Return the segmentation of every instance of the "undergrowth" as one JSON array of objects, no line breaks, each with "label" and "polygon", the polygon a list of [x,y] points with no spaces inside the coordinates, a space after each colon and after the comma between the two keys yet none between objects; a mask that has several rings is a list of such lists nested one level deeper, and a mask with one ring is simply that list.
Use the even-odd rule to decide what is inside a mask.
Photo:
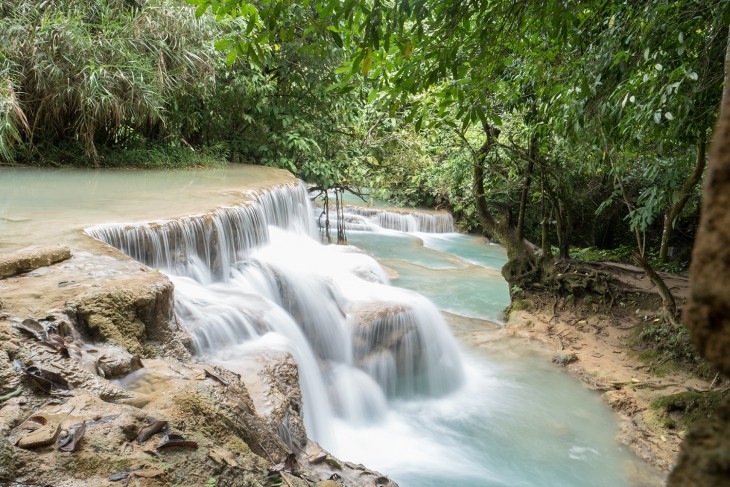
[{"label": "undergrowth", "polygon": [[[224,149],[217,147],[199,147],[194,150],[188,147],[171,145],[152,141],[142,141],[112,148],[99,146],[99,166],[105,168],[121,168],[168,169],[198,167],[214,167],[228,164],[228,154]],[[93,168],[94,164],[86,155],[83,146],[73,143],[63,143],[38,147],[33,152],[33,157],[19,161],[21,164],[35,166]]]},{"label": "undergrowth", "polygon": [[634,348],[640,350],[639,357],[651,366],[655,373],[660,374],[666,373],[677,367],[683,367],[703,378],[711,379],[715,372],[693,347],[687,330],[682,324],[674,325],[667,323],[662,318],[656,318],[654,321],[639,329],[634,340]]},{"label": "undergrowth", "polygon": [[[625,263],[634,265],[632,258],[632,253],[636,252],[635,246],[623,245],[613,249],[600,249],[596,247],[576,248],[571,249],[570,255],[572,258],[584,261],[605,261]],[[650,264],[655,270],[680,275],[686,274],[690,262],[681,260],[664,262],[659,261],[658,252],[654,249],[648,249],[646,257]]]},{"label": "undergrowth", "polygon": [[[651,408],[660,411],[663,421],[664,426],[673,429],[686,429],[698,420],[704,418],[712,416],[720,402],[727,393],[727,389],[723,391],[709,391],[705,392],[691,391],[687,391],[657,398],[651,402]],[[673,413],[680,413],[679,415]]]}]

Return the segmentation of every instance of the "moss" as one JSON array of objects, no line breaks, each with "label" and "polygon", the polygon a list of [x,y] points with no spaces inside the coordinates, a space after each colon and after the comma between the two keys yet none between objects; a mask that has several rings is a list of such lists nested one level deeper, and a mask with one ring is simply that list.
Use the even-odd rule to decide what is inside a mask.
[{"label": "moss", "polygon": [[637,356],[640,361],[649,366],[650,370],[658,377],[662,377],[678,371],[686,371],[704,379],[711,379],[716,373],[712,366],[700,356],[692,346],[686,328],[681,325],[676,326],[665,324],[660,318],[656,318],[642,326],[635,327],[629,342],[631,349],[637,352]]},{"label": "moss", "polygon": [[342,470],[342,466],[341,465],[337,460],[333,458],[328,456],[325,461],[331,468],[338,470]]},{"label": "moss", "polygon": [[533,301],[526,299],[519,299],[521,300],[516,300],[512,302],[512,310],[517,311],[533,309],[534,305]]},{"label": "moss", "polygon": [[252,454],[250,447],[242,440],[236,436],[230,439],[225,445],[225,447],[233,452],[237,452],[246,455]]},{"label": "moss", "polygon": [[[73,478],[84,479],[101,476],[106,476],[114,472],[123,470],[132,466],[132,459],[127,457],[112,457],[97,455],[90,456],[88,455],[75,455],[67,457],[59,456],[59,461],[63,462],[62,466]],[[63,463],[64,459],[68,460]]]},{"label": "moss", "polygon": [[150,341],[167,341],[173,336],[168,324],[172,310],[172,284],[165,278],[146,277],[132,280],[117,287],[105,290],[85,293],[69,306],[69,312],[75,315],[81,331],[96,341],[108,341],[124,348],[131,353],[143,357],[155,356]]},{"label": "moss", "polygon": [[16,455],[11,444],[3,439],[0,439],[0,485],[4,482],[9,482],[14,479],[18,465]]},{"label": "moss", "polygon": [[213,398],[200,391],[188,391],[173,396],[173,401],[182,414],[191,429],[205,437],[214,440],[220,444],[224,444],[232,450],[248,455],[253,452],[246,440],[251,440],[251,434],[240,425],[231,420],[224,411],[218,406]]},{"label": "moss", "polygon": [[135,300],[129,293],[122,291],[116,292],[98,293],[88,297],[79,303],[77,310],[80,323],[93,338],[115,343],[123,347],[131,353],[139,355],[143,353],[141,342],[144,338],[145,332],[145,324],[135,316],[136,305]]},{"label": "moss", "polygon": [[[661,397],[654,399],[651,403],[651,407],[659,412],[662,424],[669,428],[676,428],[685,429],[697,421],[703,418],[711,417],[726,393],[721,391],[701,392],[688,391]],[[682,416],[676,417],[678,413]]]}]

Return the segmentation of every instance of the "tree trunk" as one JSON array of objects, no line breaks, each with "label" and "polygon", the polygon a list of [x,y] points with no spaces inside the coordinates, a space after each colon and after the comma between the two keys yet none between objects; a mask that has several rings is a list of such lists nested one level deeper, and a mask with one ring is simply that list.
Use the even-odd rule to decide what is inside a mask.
[{"label": "tree trunk", "polygon": [[565,204],[558,198],[558,216],[559,214],[558,224],[560,228],[560,232],[562,237],[559,243],[559,259],[569,259],[569,252],[571,233],[571,228],[572,224],[569,212],[565,209]]},{"label": "tree trunk", "polygon": [[335,191],[336,204],[337,224],[337,243],[341,245],[346,245],[347,241],[345,231],[344,203],[343,204],[344,188],[336,188]]},{"label": "tree trunk", "polygon": [[[725,375],[730,375],[730,309],[728,297],[730,293],[730,236],[730,124],[730,36],[729,32],[727,47],[725,89],[720,113],[711,145],[708,173],[705,179],[701,217],[692,257],[690,297],[684,311],[684,319],[696,348],[709,362]],[[730,451],[727,447],[728,431],[730,427],[730,401],[727,396],[710,418],[696,422],[683,440],[678,461],[666,484],[671,487],[700,486],[725,486],[730,475]]]},{"label": "tree trunk", "polygon": [[478,218],[485,232],[495,236],[506,249],[509,259],[519,253],[525,252],[526,247],[523,240],[519,238],[516,228],[510,226],[508,216],[504,214],[498,222],[488,208],[484,186],[484,169],[486,158],[494,145],[495,139],[499,134],[498,129],[486,126],[485,130],[487,138],[485,143],[476,154],[473,169],[473,192]]},{"label": "tree trunk", "polygon": [[496,142],[496,138],[499,134],[499,130],[485,124],[486,143],[474,154],[473,179],[473,191],[478,218],[486,233],[494,235],[506,249],[509,260],[502,270],[502,274],[509,284],[511,289],[516,286],[525,288],[529,287],[529,283],[541,278],[541,266],[532,250],[532,246],[527,244],[525,240],[519,237],[517,229],[511,226],[506,212],[501,212],[499,220],[495,219],[488,206],[484,186],[484,168],[486,159]]},{"label": "tree trunk", "polygon": [[537,138],[533,135],[530,140],[528,151],[528,156],[529,158],[521,192],[520,203],[517,226],[518,237],[523,240],[524,236],[524,230],[525,216],[534,167],[535,160],[537,159]]},{"label": "tree trunk", "polygon": [[551,220],[551,213],[548,214],[546,206],[546,200],[544,184],[544,170],[541,170],[541,224],[541,245],[544,258],[547,259],[552,260],[552,249],[550,239],[548,222]]},{"label": "tree trunk", "polygon": [[632,254],[633,259],[638,266],[641,267],[656,287],[662,300],[662,305],[664,317],[671,325],[676,326],[677,309],[675,300],[671,292],[664,281],[656,272],[645,258],[638,253]]},{"label": "tree trunk", "polygon": [[[328,243],[332,242],[330,230],[329,207],[329,196],[327,191],[325,189],[324,193],[323,206],[323,213],[325,217],[325,228],[324,226],[325,233]],[[321,219],[321,214],[320,217]]]},{"label": "tree trunk", "polygon": [[692,189],[702,177],[706,164],[706,141],[705,130],[703,129],[698,133],[696,158],[694,168],[688,179],[684,183],[681,187],[678,200],[668,209],[664,216],[664,222],[659,254],[660,262],[666,262],[668,257],[668,252],[669,242],[673,229],[675,221],[684,208],[691,194]]}]

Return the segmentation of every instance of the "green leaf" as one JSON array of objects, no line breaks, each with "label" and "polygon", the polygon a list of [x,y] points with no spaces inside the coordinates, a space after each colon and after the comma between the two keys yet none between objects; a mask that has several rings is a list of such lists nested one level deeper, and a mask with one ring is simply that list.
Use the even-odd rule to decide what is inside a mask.
[{"label": "green leaf", "polygon": [[237,57],[237,53],[236,49],[231,49],[228,53],[226,60],[226,64],[229,66],[233,65]]},{"label": "green leaf", "polygon": [[362,62],[361,73],[363,76],[367,76],[372,66],[373,56],[371,48],[366,49],[367,52]]},{"label": "green leaf", "polygon": [[416,132],[420,132],[423,121],[423,117],[421,116],[416,120],[415,127]]},{"label": "green leaf", "polygon": [[331,35],[337,47],[342,48],[344,47],[343,41],[339,33],[332,31],[330,31],[330,35]]},{"label": "green leaf", "polygon": [[196,18],[200,18],[205,12],[207,10],[208,6],[207,2],[201,4],[196,8],[195,12],[195,16]]},{"label": "green leaf", "polygon": [[230,39],[225,39],[215,42],[214,45],[215,49],[221,51],[226,50],[231,48],[232,42]]}]

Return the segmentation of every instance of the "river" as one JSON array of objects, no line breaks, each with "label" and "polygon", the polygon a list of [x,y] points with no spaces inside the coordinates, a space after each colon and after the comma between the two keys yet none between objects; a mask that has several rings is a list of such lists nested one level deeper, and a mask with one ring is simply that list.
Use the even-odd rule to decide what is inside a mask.
[{"label": "river", "polygon": [[[615,441],[618,420],[600,398],[550,363],[543,350],[522,340],[501,337],[497,322],[510,297],[498,270],[506,259],[503,250],[476,237],[451,233],[421,233],[411,220],[405,232],[379,227],[378,220],[353,212],[351,219],[370,222],[348,232],[349,243],[358,248],[321,245],[304,189],[288,177],[262,169],[232,168],[226,170],[179,172],[10,170],[0,176],[1,246],[12,248],[32,243],[68,243],[85,252],[83,229],[89,234],[168,274],[176,286],[176,312],[192,335],[199,356],[245,374],[248,360],[274,350],[292,352],[299,365],[304,401],[304,420],[310,435],[337,456],[385,472],[402,486],[629,486],[649,468]],[[276,186],[274,190],[247,192],[261,186]],[[450,328],[439,310],[448,312]],[[444,230],[441,222],[428,228]]]}]

